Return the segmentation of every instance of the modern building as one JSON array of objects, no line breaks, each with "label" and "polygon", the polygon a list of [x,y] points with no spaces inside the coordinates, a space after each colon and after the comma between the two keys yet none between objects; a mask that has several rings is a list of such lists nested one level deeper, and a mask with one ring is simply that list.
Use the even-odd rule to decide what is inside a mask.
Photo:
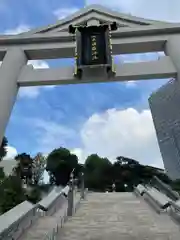
[{"label": "modern building", "polygon": [[163,160],[166,171],[169,177],[173,180],[180,179],[180,84],[177,79],[172,79],[164,85],[151,95],[149,99],[149,103],[156,132],[160,150]]}]

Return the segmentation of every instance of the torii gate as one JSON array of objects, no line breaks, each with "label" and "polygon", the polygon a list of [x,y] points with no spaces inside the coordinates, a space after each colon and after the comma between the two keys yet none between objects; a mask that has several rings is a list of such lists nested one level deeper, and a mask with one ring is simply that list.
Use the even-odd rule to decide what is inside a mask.
[{"label": "torii gate", "polygon": [[[29,32],[11,36],[0,36],[0,61],[3,61],[0,70],[0,142],[1,142],[16,98],[19,87],[27,86],[48,85],[70,84],[79,83],[117,81],[138,80],[175,77],[180,78],[180,24],[168,23],[164,22],[147,20],[116,12],[110,10],[98,5],[91,5],[60,21],[54,25],[50,25],[44,28],[36,29]],[[35,69],[30,65],[26,65],[28,60],[37,59],[45,59],[70,58],[74,57],[75,42],[73,36],[68,33],[68,28],[71,23],[77,25],[87,23],[90,25],[114,21],[118,24],[118,29],[112,33],[112,54],[121,54],[151,52],[164,51],[166,55],[159,60],[155,61],[136,63],[127,63],[116,67],[116,76],[109,78],[102,76],[89,76],[89,78],[83,78],[80,80],[74,77],[73,73],[74,69],[72,67],[68,67],[53,69]]]}]

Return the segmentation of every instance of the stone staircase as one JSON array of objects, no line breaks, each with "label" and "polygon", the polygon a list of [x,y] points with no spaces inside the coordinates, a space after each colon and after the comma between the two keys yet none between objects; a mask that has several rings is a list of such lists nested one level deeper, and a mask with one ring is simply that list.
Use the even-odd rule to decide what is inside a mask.
[{"label": "stone staircase", "polygon": [[65,214],[66,209],[60,209],[56,214],[52,216],[48,216],[42,217],[32,226],[24,233],[20,239],[21,240],[36,240],[34,239],[43,240],[43,239],[45,240],[47,235],[52,231],[54,227],[58,224],[60,225],[61,223],[61,219]]},{"label": "stone staircase", "polygon": [[[50,237],[54,229],[57,226],[58,229],[62,229],[61,228],[67,218],[67,212],[68,204],[66,201],[57,212],[56,212],[51,216],[43,216],[38,219],[36,223],[31,226],[21,237],[19,240],[46,240],[53,239],[53,240],[55,239]],[[74,197],[75,201],[75,205],[79,205],[78,204],[80,197],[80,192],[76,193]]]},{"label": "stone staircase", "polygon": [[132,193],[88,193],[88,200],[83,201],[80,207],[74,216],[67,221],[62,229],[61,228],[56,239],[63,240],[120,240],[169,240],[180,240],[180,231],[179,226],[174,223],[167,214],[157,214],[142,198],[138,198]]}]

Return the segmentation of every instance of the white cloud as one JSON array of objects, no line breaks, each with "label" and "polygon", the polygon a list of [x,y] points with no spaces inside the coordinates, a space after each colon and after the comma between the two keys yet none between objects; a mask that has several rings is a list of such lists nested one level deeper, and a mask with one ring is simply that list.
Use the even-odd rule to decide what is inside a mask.
[{"label": "white cloud", "polygon": [[44,171],[44,174],[43,179],[44,183],[47,183],[45,184],[49,183],[49,175],[47,171]]},{"label": "white cloud", "polygon": [[174,1],[166,0],[153,0],[149,1],[141,0],[120,0],[122,1],[116,0],[110,0],[112,1],[106,0],[102,0],[104,1],[98,0],[86,0],[86,5],[93,4],[100,4],[108,7],[112,9],[117,10],[121,12],[132,14],[132,15],[140,17],[164,21],[176,22],[180,22],[180,17],[179,13],[180,5],[180,1],[178,0],[172,0]]},{"label": "white cloud", "polygon": [[17,151],[16,148],[15,148],[12,146],[8,146],[6,147],[7,151],[7,154],[4,158],[4,160],[10,160],[15,159],[13,158],[17,155]]},{"label": "white cloud", "polygon": [[132,80],[131,81],[127,81],[126,83],[126,87],[130,88],[135,87],[136,87],[137,83],[136,81]]},{"label": "white cloud", "polygon": [[23,98],[24,97],[33,99],[37,97],[39,95],[40,91],[40,87],[22,87],[21,89],[20,87],[19,94],[18,93],[19,97]]},{"label": "white cloud", "polygon": [[22,24],[13,29],[9,29],[4,32],[4,34],[10,35],[14,35],[19,34],[23,32],[26,32],[30,30],[30,27],[28,25]]},{"label": "white cloud", "polygon": [[85,158],[86,160],[87,155],[83,149],[79,148],[75,148],[71,150],[71,153],[76,155],[78,158],[80,163],[84,163]]},{"label": "white cloud", "polygon": [[69,8],[60,8],[56,10],[53,12],[54,14],[59,20],[64,18],[67,17],[67,16],[72,14],[79,10],[79,9],[75,7],[71,7]]},{"label": "white cloud", "polygon": [[95,114],[89,118],[87,122],[84,125],[81,131],[81,135],[82,141],[84,145],[83,149],[87,154],[92,153],[97,153],[103,156],[105,156],[113,160],[118,156],[121,155],[134,158],[144,164],[154,165],[162,167],[162,160],[158,146],[155,132],[151,115],[150,111],[146,110],[139,112],[132,108],[122,110],[111,109],[101,114]]},{"label": "white cloud", "polygon": [[47,62],[42,60],[29,60],[28,63],[28,65],[33,65],[34,68],[37,69],[49,68],[49,66]]},{"label": "white cloud", "polygon": [[[20,88],[19,95],[20,97],[35,98],[39,95],[42,89],[47,89],[45,90],[52,89],[55,87],[53,86],[48,86],[42,87],[36,86],[38,87],[24,87]],[[32,64],[35,69],[40,69],[49,68],[49,66],[47,62],[42,60],[30,60],[29,62],[28,60],[28,65]]]},{"label": "white cloud", "polygon": [[53,149],[61,146],[65,146],[68,141],[69,141],[76,136],[76,132],[74,130],[62,125],[59,125],[58,123],[51,121],[47,121],[39,119],[32,119],[28,120],[34,125],[37,131],[36,132],[37,136],[36,138],[38,141],[38,151],[42,152],[46,155]]},{"label": "white cloud", "polygon": [[[83,125],[80,132],[79,132],[82,144],[82,147],[77,146],[77,148],[72,149],[71,152],[76,154],[82,163],[89,154],[96,153],[102,156],[107,157],[113,162],[116,158],[116,157],[121,155],[134,158],[141,163],[159,167],[163,167],[163,164],[158,145],[151,115],[150,110],[144,110],[140,112],[133,108],[129,108],[124,110],[110,109],[103,113],[98,113],[91,116]],[[47,152],[58,146],[66,146],[66,139],[68,141],[76,138],[76,133],[72,130],[53,122],[40,121],[36,126],[41,129],[39,137],[39,142],[42,150]]]},{"label": "white cloud", "polygon": [[81,135],[82,141],[84,145],[84,150],[88,154],[94,152],[107,157],[113,160],[118,156],[122,155],[136,159],[144,164],[154,165],[162,167],[162,160],[159,149],[157,143],[155,132],[152,120],[150,110],[145,110],[139,113],[133,107],[128,109],[122,110],[110,109],[104,113],[100,114],[96,114],[91,117],[84,125],[81,131]]}]

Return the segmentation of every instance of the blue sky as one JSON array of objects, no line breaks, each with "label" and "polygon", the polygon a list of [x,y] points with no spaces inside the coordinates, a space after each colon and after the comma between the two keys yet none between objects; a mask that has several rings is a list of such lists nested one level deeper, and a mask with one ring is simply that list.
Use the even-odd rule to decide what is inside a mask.
[{"label": "blue sky", "polygon": [[[135,158],[141,162],[162,167],[162,160],[160,155],[149,109],[147,100],[149,95],[168,80],[137,81],[136,82],[84,84],[49,87],[32,87],[20,90],[19,94],[6,130],[6,135],[8,139],[10,147],[8,156],[12,157],[14,153],[26,152],[33,155],[40,151],[46,154],[56,147],[62,146],[70,149],[80,157],[80,161],[83,161],[88,154],[95,152],[101,155],[107,156],[112,160],[118,155],[127,155]],[[24,30],[30,29],[55,23],[61,17],[67,15],[84,6],[93,3],[100,3],[100,1],[92,0],[87,1],[77,0],[68,0],[64,1],[54,0],[40,0],[36,1],[32,0],[0,0],[0,30],[1,34],[8,33],[18,33]],[[104,5],[115,8],[119,11],[130,13],[134,15],[150,18],[173,21],[178,21],[176,14],[172,14],[175,8],[167,10],[168,9],[168,0],[164,0],[167,4],[161,9],[162,15],[156,14],[160,9],[154,9],[149,2],[150,12],[143,11],[142,0],[125,0],[120,3],[120,1],[113,0],[109,6],[109,1],[104,0]],[[33,61],[34,67],[54,67],[73,64],[73,59],[68,60],[54,61]],[[158,55],[156,52],[152,54],[143,54],[120,57],[126,61],[131,61],[157,59]],[[137,138],[137,143],[133,144],[132,137]],[[149,157],[149,149],[153,153]],[[141,132],[145,133],[143,140]],[[144,151],[141,150],[144,145]]]}]

